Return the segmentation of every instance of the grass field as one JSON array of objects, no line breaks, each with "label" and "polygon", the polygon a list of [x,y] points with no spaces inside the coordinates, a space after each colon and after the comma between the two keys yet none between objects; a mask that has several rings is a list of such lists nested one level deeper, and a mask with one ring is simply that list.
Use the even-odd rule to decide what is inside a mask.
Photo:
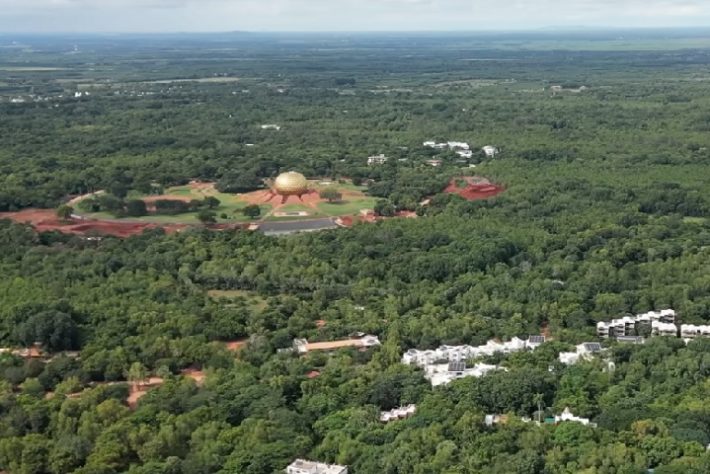
[{"label": "grass field", "polygon": [[[359,214],[361,209],[372,209],[377,199],[364,195],[365,188],[348,183],[335,182],[329,185],[322,185],[316,180],[310,182],[311,189],[317,192],[325,188],[335,188],[344,195],[342,202],[330,203],[321,199],[314,193],[304,197],[302,202],[293,202],[294,198],[289,202],[282,205],[279,196],[269,200],[267,195],[260,191],[243,194],[229,194],[218,192],[211,183],[192,183],[165,189],[163,196],[147,196],[134,191],[129,192],[128,199],[144,199],[148,201],[158,199],[204,200],[208,196],[217,198],[221,205],[215,210],[218,223],[238,223],[254,221],[289,221]],[[126,218],[120,220],[166,224],[199,224],[196,212],[174,215],[158,215],[152,214],[147,216]],[[261,210],[260,218],[251,219],[243,215],[243,209],[252,202],[257,202]],[[105,220],[118,220],[110,213],[100,212],[85,215],[90,218]],[[271,211],[286,212],[307,212],[308,216],[274,216]]]}]

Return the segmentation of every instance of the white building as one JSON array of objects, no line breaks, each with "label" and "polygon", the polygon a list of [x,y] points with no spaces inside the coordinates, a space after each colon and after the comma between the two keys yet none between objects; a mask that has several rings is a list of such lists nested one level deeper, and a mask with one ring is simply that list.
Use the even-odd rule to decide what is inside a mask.
[{"label": "white building", "polygon": [[676,325],[672,323],[666,323],[658,321],[651,321],[652,336],[657,336],[678,337],[678,329]]},{"label": "white building", "polygon": [[455,361],[476,358],[484,356],[489,356],[499,352],[508,353],[524,350],[527,348],[534,349],[544,342],[544,337],[541,341],[537,339],[529,346],[527,341],[514,337],[510,341],[504,342],[489,340],[485,345],[477,346],[464,345],[456,346],[443,345],[434,350],[424,350],[410,349],[402,356],[402,363],[416,365],[422,367],[439,362]]},{"label": "white building", "polygon": [[380,414],[380,421],[386,423],[397,420],[403,419],[413,415],[416,411],[416,405],[412,404],[406,406],[397,408],[387,411],[382,411]]},{"label": "white building", "polygon": [[456,154],[461,157],[464,158],[469,159],[473,157],[473,153],[470,149],[466,149],[464,150],[460,150],[456,151]]},{"label": "white building", "polygon": [[447,144],[448,148],[452,150],[457,150],[455,149],[464,150],[470,150],[470,148],[469,144],[465,142],[449,141]]},{"label": "white building", "polygon": [[686,339],[694,339],[700,337],[706,338],[710,337],[710,325],[699,325],[685,324],[680,326],[681,338]]},{"label": "white building", "polygon": [[265,124],[261,125],[261,127],[262,130],[273,130],[280,131],[282,127],[276,124]]},{"label": "white building", "polygon": [[481,377],[494,370],[505,370],[505,369],[495,365],[480,363],[475,364],[473,367],[467,367],[464,361],[453,362],[440,364],[433,364],[425,367],[425,378],[429,380],[433,387],[447,384],[455,380],[467,377]]},{"label": "white building", "polygon": [[574,364],[582,360],[590,360],[596,354],[600,353],[602,349],[600,344],[587,342],[580,344],[575,347],[575,352],[561,352],[558,357],[563,364],[570,365]]},{"label": "white building", "polygon": [[631,316],[625,316],[618,319],[614,319],[609,322],[597,322],[597,333],[599,337],[604,338],[624,336],[635,336],[637,324],[649,324],[653,327],[654,323],[670,324],[675,322],[675,318],[676,314],[674,310],[669,309],[658,311],[652,311]]},{"label": "white building", "polygon": [[570,421],[571,422],[576,422],[593,427],[598,426],[594,423],[591,423],[589,419],[585,418],[578,417],[572,414],[572,413],[568,407],[559,415],[555,415],[555,423],[566,422]]},{"label": "white building", "polygon": [[378,154],[380,155],[375,155],[368,157],[367,161],[367,165],[369,166],[380,165],[385,164],[388,160],[388,158],[383,154]]},{"label": "white building", "polygon": [[288,474],[348,474],[348,470],[347,466],[314,462],[300,459],[297,459],[287,467],[285,472]]},{"label": "white building", "polygon": [[495,157],[499,152],[499,151],[496,147],[492,146],[488,145],[490,146],[483,146],[482,150],[486,156],[486,157],[491,158]]}]

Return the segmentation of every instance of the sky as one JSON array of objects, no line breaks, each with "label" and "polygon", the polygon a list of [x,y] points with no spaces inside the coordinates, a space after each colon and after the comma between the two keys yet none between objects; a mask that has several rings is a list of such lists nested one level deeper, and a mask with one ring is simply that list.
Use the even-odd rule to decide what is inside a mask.
[{"label": "sky", "polygon": [[0,33],[17,32],[45,33],[64,32],[86,33],[99,32],[193,32],[246,31],[399,31],[525,30],[545,28],[602,27],[657,27],[710,26],[710,0],[0,0]]}]

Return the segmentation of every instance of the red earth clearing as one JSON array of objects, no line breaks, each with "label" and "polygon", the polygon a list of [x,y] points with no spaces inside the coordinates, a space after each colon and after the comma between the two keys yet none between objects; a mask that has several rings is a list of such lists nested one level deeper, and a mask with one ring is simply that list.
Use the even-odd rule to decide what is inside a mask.
[{"label": "red earth clearing", "polygon": [[[456,194],[470,201],[486,199],[496,196],[504,191],[502,187],[491,183],[487,179],[478,177],[462,177],[452,179],[448,186],[444,190],[445,193]],[[465,181],[467,185],[460,187],[456,184],[460,181]]]},{"label": "red earth clearing", "polygon": [[205,373],[200,370],[194,369],[184,369],[181,374],[186,377],[190,378],[195,381],[196,385],[202,386],[206,377]]},{"label": "red earth clearing", "polygon": [[[10,219],[18,223],[30,224],[37,232],[59,231],[65,233],[80,235],[107,235],[119,237],[127,237],[143,233],[146,229],[162,228],[169,233],[178,232],[192,226],[185,224],[162,224],[117,220],[101,220],[72,218],[66,221],[60,220],[56,215],[56,211],[52,209],[25,209],[18,212],[10,212],[0,213],[0,219]],[[209,229],[222,230],[240,227],[235,225],[210,225]]]}]

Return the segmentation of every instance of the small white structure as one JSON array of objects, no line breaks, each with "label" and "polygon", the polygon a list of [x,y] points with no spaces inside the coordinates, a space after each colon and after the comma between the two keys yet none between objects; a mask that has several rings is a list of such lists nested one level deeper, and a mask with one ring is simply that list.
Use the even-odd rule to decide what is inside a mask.
[{"label": "small white structure", "polygon": [[574,364],[582,360],[589,360],[596,354],[600,353],[602,349],[599,343],[588,342],[580,344],[575,347],[575,352],[560,352],[558,358],[563,364],[570,365]]},{"label": "small white structure", "polygon": [[562,414],[555,416],[555,423],[566,422],[576,422],[593,427],[598,426],[594,423],[591,423],[589,419],[585,418],[578,417],[572,414],[569,408],[570,407],[566,407]]},{"label": "small white structure", "polygon": [[334,464],[327,464],[299,459],[297,459],[287,467],[285,472],[288,474],[348,474],[348,467]]},{"label": "small white structure", "polygon": [[280,131],[282,127],[276,124],[265,124],[261,125],[261,127],[262,130],[273,130]]},{"label": "small white structure", "polygon": [[385,164],[388,160],[388,156],[387,158],[384,154],[378,154],[380,155],[375,155],[368,157],[367,162],[367,166],[381,165]]},{"label": "small white structure", "polygon": [[491,158],[495,157],[499,152],[498,148],[488,145],[490,146],[484,146],[482,149],[483,153],[487,156],[485,157]]},{"label": "small white structure", "polygon": [[416,405],[412,404],[406,406],[393,409],[389,411],[382,411],[380,414],[380,421],[386,423],[397,420],[403,419],[413,415],[416,411]]},{"label": "small white structure", "polygon": [[465,142],[449,141],[447,144],[448,148],[452,150],[470,150],[470,148],[469,144]]},{"label": "small white structure", "polygon": [[442,162],[441,160],[431,159],[433,160],[427,160],[426,163],[427,164],[433,167],[437,167],[441,166]]},{"label": "small white structure", "polygon": [[506,424],[508,421],[508,415],[492,414],[486,414],[484,421],[485,425],[489,427],[498,424]]},{"label": "small white structure", "polygon": [[473,157],[473,153],[470,149],[466,149],[464,150],[460,150],[456,151],[456,154],[461,157],[467,159],[469,159]]}]

